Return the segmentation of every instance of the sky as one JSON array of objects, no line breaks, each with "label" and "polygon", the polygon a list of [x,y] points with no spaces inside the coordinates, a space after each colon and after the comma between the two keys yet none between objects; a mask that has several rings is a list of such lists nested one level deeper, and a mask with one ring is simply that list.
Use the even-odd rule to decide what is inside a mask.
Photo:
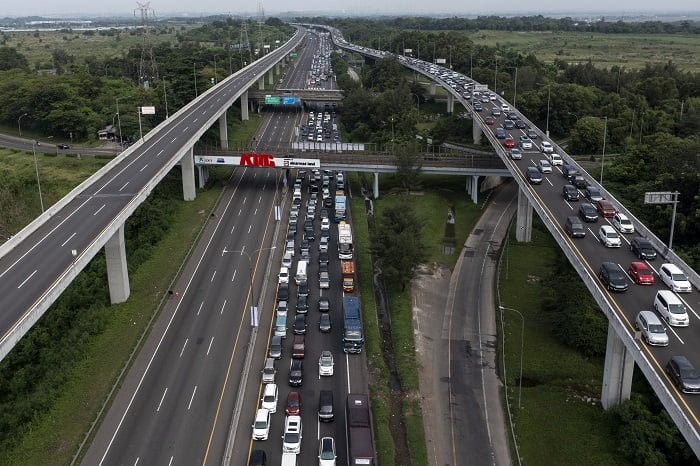
[{"label": "sky", "polygon": [[[272,16],[276,13],[288,11],[351,15],[394,14],[410,15],[471,14],[495,14],[499,15],[532,14],[554,15],[582,13],[613,13],[632,15],[644,12],[664,13],[687,12],[700,13],[700,2],[696,0],[667,0],[663,2],[653,2],[649,0],[588,0],[584,2],[563,2],[559,0],[529,0],[518,5],[510,1],[474,0],[384,0],[359,0],[335,2],[326,0],[263,0],[262,4],[267,16]],[[138,4],[135,0],[114,0],[107,2],[99,2],[92,0],[45,0],[19,1],[3,0],[0,16],[23,16],[108,15],[131,16]],[[258,0],[223,2],[219,0],[199,0],[195,2],[183,0],[151,0],[150,5],[158,18],[175,13],[188,13],[194,17],[218,13],[250,15],[257,11]],[[353,7],[343,9],[346,4]]]}]

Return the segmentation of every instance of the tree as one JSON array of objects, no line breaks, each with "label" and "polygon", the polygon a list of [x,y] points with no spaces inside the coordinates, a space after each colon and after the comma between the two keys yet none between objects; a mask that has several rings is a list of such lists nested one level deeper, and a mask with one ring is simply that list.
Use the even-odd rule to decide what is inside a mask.
[{"label": "tree", "polygon": [[395,156],[395,163],[397,167],[397,171],[396,175],[401,185],[408,190],[417,187],[418,183],[418,176],[421,170],[421,160],[418,154],[413,147],[409,147],[408,150],[399,150]]},{"label": "tree", "polygon": [[0,70],[20,69],[23,70],[28,71],[29,67],[28,62],[25,56],[18,52],[15,48],[7,47],[0,47]]},{"label": "tree", "polygon": [[422,229],[425,221],[419,217],[414,207],[406,197],[402,197],[396,204],[386,207],[380,212],[378,222],[373,236],[372,251],[382,268],[384,275],[388,282],[400,284],[403,291],[410,279],[414,277],[416,267],[426,259],[426,249],[422,233]]},{"label": "tree", "polygon": [[605,122],[601,119],[593,117],[587,117],[579,120],[571,132],[571,137],[572,151],[578,154],[597,154],[601,153],[602,149],[603,133]]}]

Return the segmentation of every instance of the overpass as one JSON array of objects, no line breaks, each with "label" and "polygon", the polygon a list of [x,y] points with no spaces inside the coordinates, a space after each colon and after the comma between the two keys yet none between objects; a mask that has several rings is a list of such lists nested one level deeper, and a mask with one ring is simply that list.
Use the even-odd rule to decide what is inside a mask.
[{"label": "overpass", "polygon": [[[289,55],[304,39],[307,30],[298,27],[293,37],[283,45],[225,79],[199,96],[167,119],[73,190],[0,247],[0,359],[4,357],[103,247],[106,257],[111,303],[125,302],[130,293],[124,239],[124,223],[175,165],[181,164],[183,175],[183,189],[185,201],[195,199],[195,170],[192,149],[201,136],[215,123],[219,124],[221,148],[228,147],[226,112],[235,102],[240,102],[242,119],[248,119],[248,89],[256,85],[261,89],[274,83]],[[200,171],[200,179],[206,179],[206,169]]]},{"label": "overpass", "polygon": [[264,101],[266,97],[270,96],[277,97],[281,100],[287,97],[298,97],[302,102],[340,102],[343,98],[343,93],[341,90],[325,89],[276,89],[267,91],[261,90],[253,90],[249,91],[249,99],[260,102]]},{"label": "overpass", "polygon": [[[486,136],[499,157],[514,177],[520,188],[518,200],[516,237],[518,241],[530,241],[533,208],[535,210],[580,276],[609,322],[601,401],[604,408],[612,407],[629,398],[634,365],[638,366],[696,454],[700,458],[700,401],[682,394],[664,371],[665,362],[673,355],[682,354],[688,357],[696,368],[700,368],[700,346],[685,343],[700,340],[700,301],[697,291],[700,287],[700,275],[687,264],[600,184],[587,175],[588,184],[598,188],[606,199],[610,200],[617,209],[631,219],[635,226],[636,233],[649,239],[663,261],[677,265],[688,277],[695,289],[690,295],[678,296],[689,309],[689,315],[698,319],[688,330],[669,330],[671,343],[668,348],[650,348],[641,339],[633,324],[637,311],[651,308],[656,289],[666,289],[657,276],[656,285],[646,288],[633,284],[626,293],[613,294],[604,287],[597,277],[600,263],[614,260],[622,269],[635,258],[622,248],[615,250],[602,247],[597,240],[574,241],[565,232],[563,224],[567,216],[576,214],[574,206],[562,200],[561,190],[565,180],[557,166],[543,184],[536,187],[527,182],[526,167],[535,167],[545,157],[539,149],[525,152],[521,161],[512,160],[496,135],[493,127],[505,127],[505,115],[499,117],[493,126],[486,124],[485,118],[457,88],[447,81],[458,75],[451,70],[417,59],[359,46],[345,41],[338,29],[319,25],[308,25],[330,32],[336,46],[359,54],[372,60],[395,56],[403,66],[427,77],[432,81],[431,94],[438,84],[448,92],[447,107],[449,113],[453,112],[455,102],[460,104],[473,116],[473,142],[478,143],[482,136]],[[527,126],[537,132],[538,140],[549,140],[549,134],[542,131],[500,96],[484,104],[486,111],[492,106],[508,105]],[[550,141],[557,153],[580,173],[587,174],[560,146]],[[516,140],[525,130],[514,129],[506,132]],[[462,79],[481,89],[489,88],[461,75]],[[590,238],[597,234],[589,228]],[[604,218],[604,224],[611,223]]]}]

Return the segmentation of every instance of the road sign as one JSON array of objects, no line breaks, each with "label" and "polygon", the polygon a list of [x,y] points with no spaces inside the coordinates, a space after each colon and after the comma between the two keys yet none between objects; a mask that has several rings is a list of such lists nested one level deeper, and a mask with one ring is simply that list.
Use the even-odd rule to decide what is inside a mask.
[{"label": "road sign", "polygon": [[644,203],[647,204],[669,204],[674,202],[674,196],[676,196],[680,193],[676,192],[645,192]]},{"label": "road sign", "polygon": [[155,107],[153,106],[141,106],[143,107],[139,107],[140,111],[141,114],[146,115],[151,115],[155,114]]},{"label": "road sign", "polygon": [[264,104],[269,105],[277,105],[281,103],[281,98],[278,96],[266,95],[264,99]]}]

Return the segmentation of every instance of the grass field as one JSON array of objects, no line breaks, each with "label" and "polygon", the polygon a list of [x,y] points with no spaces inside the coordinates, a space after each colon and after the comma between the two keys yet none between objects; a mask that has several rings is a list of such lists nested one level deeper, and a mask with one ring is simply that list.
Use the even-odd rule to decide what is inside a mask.
[{"label": "grass field", "polygon": [[[609,418],[605,414],[598,400],[600,396],[603,366],[602,359],[588,359],[557,341],[550,332],[550,321],[540,306],[544,288],[549,286],[548,274],[555,263],[558,247],[549,235],[533,228],[533,242],[525,244],[517,244],[511,230],[509,247],[502,260],[499,289],[502,305],[515,309],[523,314],[525,327],[523,361],[522,407],[518,409],[521,332],[521,318],[513,311],[505,310],[503,316],[505,324],[505,359],[507,394],[511,407],[520,454],[528,464],[547,465],[626,465],[625,460],[616,454],[616,444]],[[503,379],[502,349],[503,339],[499,315],[497,317],[499,336],[499,368]]]},{"label": "grass field", "polygon": [[700,36],[690,34],[613,34],[566,32],[524,32],[483,30],[470,34],[470,39],[479,45],[496,46],[517,50],[525,55],[533,54],[540,60],[551,63],[556,59],[572,62],[586,62],[590,59],[595,66],[607,68],[618,64],[629,69],[643,68],[647,62],[651,64],[673,62],[682,70],[696,72],[700,72],[700,63],[697,59],[700,54]]}]

